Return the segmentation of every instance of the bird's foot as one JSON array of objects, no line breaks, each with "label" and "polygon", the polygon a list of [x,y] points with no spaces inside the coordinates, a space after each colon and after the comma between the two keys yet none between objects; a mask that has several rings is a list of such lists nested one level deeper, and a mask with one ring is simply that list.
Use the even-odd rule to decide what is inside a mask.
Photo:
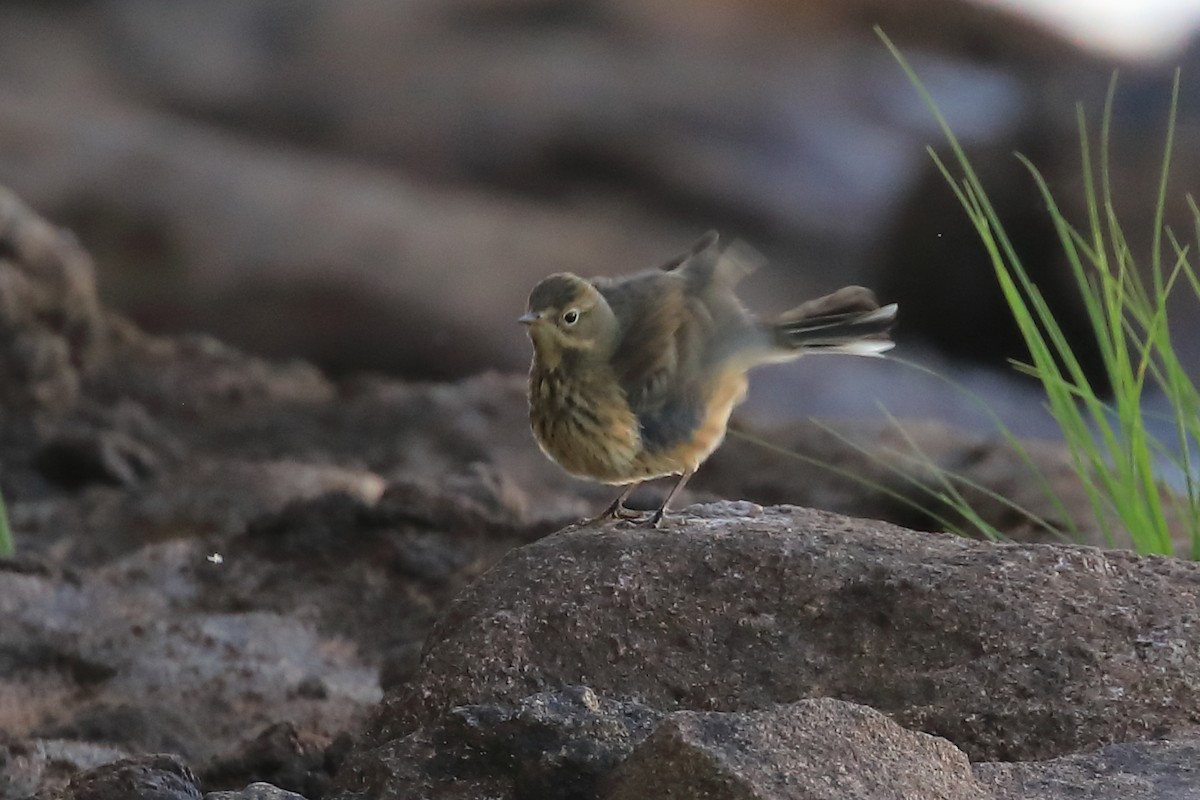
[{"label": "bird's foot", "polygon": [[612,513],[612,517],[618,519],[630,521],[638,521],[646,519],[646,512],[630,509],[623,506]]},{"label": "bird's foot", "polygon": [[586,524],[593,524],[605,522],[611,520],[636,521],[645,521],[646,517],[645,512],[635,510],[627,508],[622,503],[616,502],[599,515],[589,520]]}]

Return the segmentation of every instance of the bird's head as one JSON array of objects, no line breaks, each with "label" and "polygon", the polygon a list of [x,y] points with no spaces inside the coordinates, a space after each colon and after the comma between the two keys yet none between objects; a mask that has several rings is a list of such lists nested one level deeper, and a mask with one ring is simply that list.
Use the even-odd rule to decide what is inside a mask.
[{"label": "bird's head", "polygon": [[604,297],[591,282],[570,273],[559,273],[548,276],[535,286],[529,297],[527,312],[518,321],[526,324],[538,358],[548,366],[555,366],[565,358],[608,357],[615,345],[618,325],[612,310]]}]

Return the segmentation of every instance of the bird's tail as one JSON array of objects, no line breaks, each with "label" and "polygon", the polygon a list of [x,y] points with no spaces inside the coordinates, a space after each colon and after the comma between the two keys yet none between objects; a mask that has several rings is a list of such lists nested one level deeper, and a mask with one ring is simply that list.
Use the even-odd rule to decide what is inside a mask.
[{"label": "bird's tail", "polygon": [[898,307],[895,303],[880,307],[871,291],[861,286],[848,286],[826,296],[809,301],[781,315],[769,323],[776,345],[787,351],[822,352],[877,356],[891,349],[895,345],[887,335],[896,320]]}]

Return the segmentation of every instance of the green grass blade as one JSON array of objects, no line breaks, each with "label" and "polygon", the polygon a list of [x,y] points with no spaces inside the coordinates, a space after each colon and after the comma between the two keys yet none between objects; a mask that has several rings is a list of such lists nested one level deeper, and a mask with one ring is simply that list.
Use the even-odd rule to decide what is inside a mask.
[{"label": "green grass blade", "polygon": [[0,494],[0,557],[11,557],[15,551],[15,546],[13,537],[6,508],[2,494]]},{"label": "green grass blade", "polygon": [[[837,466],[829,462],[788,449],[739,428],[730,427],[729,435],[743,440],[779,454],[819,468],[844,478],[851,480],[868,489],[879,493],[894,500],[903,505],[927,516],[948,531],[961,532],[956,525],[947,518],[905,494],[850,470]],[[928,492],[928,488],[914,481],[915,485]],[[829,431],[839,438],[843,438],[837,432]]]},{"label": "green grass blade", "polygon": [[[897,48],[877,29],[880,37],[917,90],[949,144],[954,157],[948,164],[934,154],[934,159],[980,237],[1001,290],[1029,352],[1029,363],[1017,367],[1041,380],[1047,408],[1059,424],[1073,465],[1108,541],[1114,542],[1114,521],[1119,521],[1139,552],[1172,552],[1172,522],[1182,524],[1190,537],[1192,556],[1200,556],[1200,477],[1196,473],[1200,440],[1200,393],[1172,348],[1167,300],[1182,286],[1200,301],[1200,278],[1188,256],[1194,249],[1181,243],[1164,222],[1180,94],[1180,71],[1176,69],[1155,201],[1149,271],[1137,267],[1137,259],[1116,212],[1116,188],[1109,165],[1118,74],[1109,81],[1100,128],[1098,159],[1094,155],[1083,105],[1076,106],[1087,226],[1081,230],[1071,225],[1036,166],[1019,155],[1045,202],[1101,358],[1111,402],[1105,401],[1086,373],[1037,284],[1025,270],[961,145],[929,94]],[[1151,389],[1162,392],[1171,406],[1171,449],[1158,439],[1149,426],[1143,400]],[[1160,465],[1174,464],[1183,474],[1183,495],[1166,493],[1158,480]],[[1200,242],[1200,211],[1194,198],[1187,195],[1196,240]],[[947,484],[940,494],[957,503],[963,496]]]}]

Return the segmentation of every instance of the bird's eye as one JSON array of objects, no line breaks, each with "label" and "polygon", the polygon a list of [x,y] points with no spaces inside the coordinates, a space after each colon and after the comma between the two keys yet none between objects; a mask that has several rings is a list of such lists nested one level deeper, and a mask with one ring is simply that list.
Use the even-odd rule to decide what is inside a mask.
[{"label": "bird's eye", "polygon": [[573,325],[578,321],[579,313],[577,309],[572,308],[567,310],[562,317],[563,322],[568,325]]}]

